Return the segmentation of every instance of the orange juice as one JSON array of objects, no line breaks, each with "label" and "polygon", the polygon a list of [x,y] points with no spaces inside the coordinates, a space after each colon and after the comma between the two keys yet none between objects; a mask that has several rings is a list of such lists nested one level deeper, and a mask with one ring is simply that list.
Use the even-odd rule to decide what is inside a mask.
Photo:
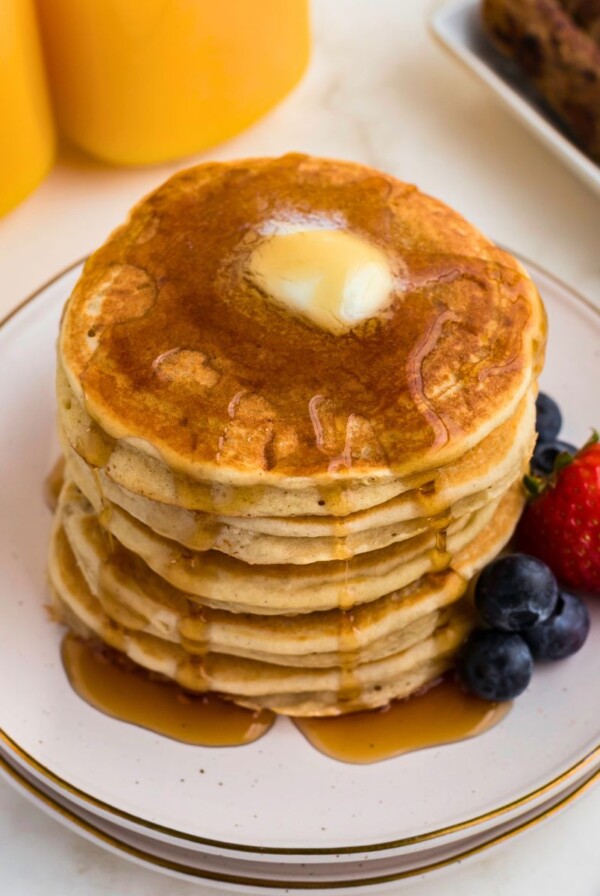
[{"label": "orange juice", "polygon": [[234,134],[256,120],[286,94],[299,79],[307,63],[309,47],[307,0],[37,0],[42,32],[58,119],[66,135],[77,145],[101,159],[118,164],[153,163],[197,152]]},{"label": "orange juice", "polygon": [[2,133],[0,137],[0,215],[22,200],[39,182],[52,165],[55,149],[54,132],[32,0],[0,0],[0,118]]}]

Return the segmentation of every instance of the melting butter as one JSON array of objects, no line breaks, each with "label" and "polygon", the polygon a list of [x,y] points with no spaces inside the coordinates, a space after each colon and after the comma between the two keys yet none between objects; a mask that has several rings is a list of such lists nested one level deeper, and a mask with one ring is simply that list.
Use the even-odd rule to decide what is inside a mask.
[{"label": "melting butter", "polygon": [[345,230],[320,228],[278,233],[268,237],[256,248],[250,260],[249,274],[259,288],[270,297],[309,318],[322,327],[335,332],[349,328],[359,322],[372,316],[388,303],[393,285],[392,273],[388,258],[382,250],[358,236]]}]

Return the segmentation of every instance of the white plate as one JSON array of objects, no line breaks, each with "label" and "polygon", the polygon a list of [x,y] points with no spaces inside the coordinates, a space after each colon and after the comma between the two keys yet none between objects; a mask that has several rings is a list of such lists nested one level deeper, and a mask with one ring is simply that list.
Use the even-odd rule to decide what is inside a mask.
[{"label": "white plate", "polygon": [[491,847],[499,846],[552,816],[590,788],[600,776],[598,769],[576,784],[571,783],[560,795],[553,796],[535,809],[524,812],[516,821],[502,823],[490,831],[471,834],[458,843],[423,846],[418,852],[403,856],[396,856],[364,862],[297,863],[293,865],[274,861],[270,864],[253,860],[240,860],[203,853],[185,846],[162,843],[108,821],[100,820],[95,814],[73,804],[64,794],[60,794],[0,757],[0,776],[36,805],[74,832],[118,855],[144,866],[177,878],[212,884],[235,892],[254,893],[274,892],[279,893],[318,891],[327,894],[377,888],[378,892],[390,890],[396,891],[414,877],[443,871],[449,865],[475,859]]},{"label": "white plate", "polygon": [[449,50],[485,83],[489,86],[496,95],[530,130],[578,176],[594,190],[600,193],[600,167],[588,157],[562,132],[533,89],[529,87],[524,76],[520,75],[517,68],[494,49],[484,32],[479,19],[480,0],[452,0],[444,4],[433,13],[430,23],[433,34],[445,48]]},{"label": "white plate", "polygon": [[[45,615],[45,556],[50,519],[42,500],[42,482],[59,449],[54,434],[54,344],[61,307],[80,271],[76,267],[40,291],[0,328],[0,405],[2,409],[0,487],[0,568],[2,572],[0,614],[0,735],[7,752],[33,775],[52,784],[82,808],[160,841],[183,841],[202,852],[268,862],[322,862],[377,859],[409,852],[429,840],[442,844],[515,818],[554,795],[596,763],[600,752],[600,602],[592,606],[594,623],[588,644],[573,660],[537,670],[533,683],[501,724],[480,738],[416,753],[370,766],[355,766],[334,762],[312,749],[288,720],[282,718],[262,740],[243,748],[213,749],[186,746],[109,718],[81,701],[69,687],[59,657],[60,630]],[[583,442],[598,411],[596,384],[600,378],[600,314],[558,281],[529,264],[546,300],[550,321],[550,345],[543,383],[565,409],[565,438]]]}]

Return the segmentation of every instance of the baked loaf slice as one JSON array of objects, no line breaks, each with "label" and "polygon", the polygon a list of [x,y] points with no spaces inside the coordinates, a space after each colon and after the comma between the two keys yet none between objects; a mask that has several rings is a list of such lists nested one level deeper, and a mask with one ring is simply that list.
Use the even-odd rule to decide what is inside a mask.
[{"label": "baked loaf slice", "polygon": [[561,7],[568,13],[578,26],[588,33],[596,42],[600,44],[600,0],[560,0]]},{"label": "baked loaf slice", "polygon": [[482,0],[482,18],[487,32],[498,49],[516,62],[539,91],[546,102],[562,121],[576,143],[595,160],[600,161],[600,47],[596,40],[600,27],[599,3],[582,0]]}]

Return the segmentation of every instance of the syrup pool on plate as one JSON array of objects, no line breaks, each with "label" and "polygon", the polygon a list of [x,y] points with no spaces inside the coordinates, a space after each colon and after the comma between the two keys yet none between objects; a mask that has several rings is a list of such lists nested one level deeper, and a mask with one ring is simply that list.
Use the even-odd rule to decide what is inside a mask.
[{"label": "syrup pool on plate", "polygon": [[269,711],[252,711],[224,701],[213,695],[190,695],[172,683],[152,678],[126,660],[115,661],[114,655],[97,643],[84,641],[68,633],[62,643],[62,660],[70,682],[76,692],[87,702],[108,715],[189,744],[215,747],[240,745],[253,742],[262,736],[273,724],[274,714]]},{"label": "syrup pool on plate", "polygon": [[336,717],[295,719],[295,724],[317,750],[337,760],[361,764],[371,763],[416,750],[456,742],[484,733],[503,719],[511,706],[507,703],[493,703],[482,700],[463,691],[452,679],[448,678],[431,687],[424,693],[391,703],[382,709],[354,713]]},{"label": "syrup pool on plate", "polygon": [[[171,682],[152,678],[145,672],[97,643],[82,640],[68,633],[63,640],[62,659],[69,681],[78,695],[99,710],[115,718],[190,744],[213,747],[243,745],[254,741],[266,734],[276,718],[272,712],[245,709],[211,694],[190,695]],[[339,761],[364,764],[375,762],[415,750],[463,740],[487,731],[506,715],[510,705],[486,702],[463,692],[453,680],[445,679],[425,692],[401,701],[395,701],[383,709],[360,712],[329,718],[297,718],[292,721],[317,750]]]}]

